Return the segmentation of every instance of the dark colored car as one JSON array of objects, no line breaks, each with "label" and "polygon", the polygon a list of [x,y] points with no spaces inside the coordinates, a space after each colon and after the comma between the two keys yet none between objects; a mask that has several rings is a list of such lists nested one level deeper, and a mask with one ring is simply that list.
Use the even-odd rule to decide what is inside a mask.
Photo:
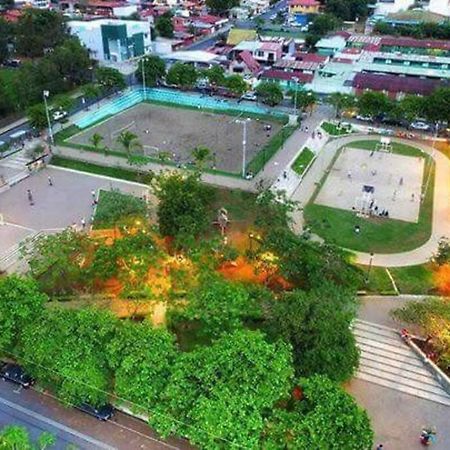
[{"label": "dark colored car", "polygon": [[106,421],[110,419],[114,414],[114,407],[110,404],[106,404],[99,407],[95,407],[86,403],[84,403],[76,407],[77,409],[90,415],[100,420]]},{"label": "dark colored car", "polygon": [[29,388],[36,382],[30,375],[26,374],[22,367],[16,364],[10,363],[6,363],[0,370],[0,377],[4,380],[13,382],[25,388]]}]

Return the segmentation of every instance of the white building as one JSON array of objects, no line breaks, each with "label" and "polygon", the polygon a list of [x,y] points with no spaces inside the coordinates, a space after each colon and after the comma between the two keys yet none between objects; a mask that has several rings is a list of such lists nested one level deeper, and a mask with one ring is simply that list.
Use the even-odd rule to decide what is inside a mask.
[{"label": "white building", "polygon": [[68,21],[68,27],[71,34],[78,37],[82,44],[89,49],[92,58],[98,61],[122,62],[151,52],[151,38],[150,23],[146,21],[118,20],[109,19],[102,19],[90,21]]},{"label": "white building", "polygon": [[[407,9],[415,4],[415,0],[377,0],[374,11],[374,15],[386,15],[403,11],[407,10]],[[441,1],[442,2],[447,0],[437,0],[437,2]]]},{"label": "white building", "polygon": [[20,7],[29,6],[38,9],[49,9],[50,4],[50,0],[14,0],[14,4],[16,7]]},{"label": "white building", "polygon": [[450,0],[430,0],[428,10],[433,13],[439,14],[445,16],[450,17]]}]

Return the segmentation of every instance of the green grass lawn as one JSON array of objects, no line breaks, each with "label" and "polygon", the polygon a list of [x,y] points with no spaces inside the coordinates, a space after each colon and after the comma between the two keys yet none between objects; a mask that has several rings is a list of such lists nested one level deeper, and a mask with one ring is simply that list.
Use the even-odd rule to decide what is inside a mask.
[{"label": "green grass lawn", "polygon": [[309,148],[305,147],[296,159],[292,165],[292,169],[299,175],[303,175],[304,172],[314,158],[314,154]]},{"label": "green grass lawn", "polygon": [[265,165],[271,157],[275,155],[279,149],[281,149],[284,143],[294,132],[298,128],[295,126],[285,126],[279,130],[269,141],[255,156],[250,162],[247,166],[247,170],[253,172],[253,174],[257,174]]},{"label": "green grass lawn", "polygon": [[[402,143],[392,142],[392,149],[393,153],[400,154],[400,155],[417,157],[424,156],[424,153],[419,149],[415,147]],[[376,149],[377,144],[379,144],[379,140],[364,140],[360,141],[355,141],[348,144],[347,147],[369,150],[371,151]]]},{"label": "green grass lawn", "polygon": [[[396,294],[391,281],[387,273],[385,268],[381,267],[372,266],[369,273],[369,266],[359,265],[357,266],[363,271],[364,275],[364,282],[360,289],[366,291],[370,294],[385,294],[394,295]],[[365,281],[368,279],[368,282]]]},{"label": "green grass lawn", "polygon": [[[324,180],[320,184],[310,203],[304,208],[304,217],[311,230],[328,241],[345,248],[356,251],[380,253],[397,253],[411,250],[418,247],[426,242],[431,234],[434,186],[434,164],[425,164],[424,182],[431,176],[429,186],[420,210],[418,223],[413,223],[391,219],[387,220],[375,217],[365,218],[358,217],[351,211],[337,209],[322,205],[314,204],[314,200]],[[404,144],[397,144],[393,150],[397,153],[412,156],[424,156],[420,150]],[[351,146],[359,148],[373,149],[377,141],[358,141]],[[359,225],[361,230],[358,235],[354,231],[355,225]],[[429,157],[425,156],[429,162]]]},{"label": "green grass lawn", "polygon": [[323,130],[327,132],[329,135],[333,136],[337,136],[346,135],[352,132],[351,126],[349,127],[339,127],[335,124],[328,122],[323,122],[321,126]]},{"label": "green grass lawn", "polygon": [[400,293],[403,294],[413,294],[418,295],[423,294],[425,295],[434,293],[435,286],[433,279],[433,273],[431,264],[423,264],[425,265],[420,265],[405,267],[391,268],[389,269],[391,274],[394,279]]}]

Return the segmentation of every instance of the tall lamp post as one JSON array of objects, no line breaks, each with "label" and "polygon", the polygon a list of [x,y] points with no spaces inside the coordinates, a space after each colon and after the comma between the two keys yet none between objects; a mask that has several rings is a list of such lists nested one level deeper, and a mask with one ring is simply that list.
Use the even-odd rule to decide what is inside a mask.
[{"label": "tall lamp post", "polygon": [[298,88],[298,84],[299,78],[297,77],[292,77],[292,79],[295,83],[294,96],[294,116],[297,115],[297,104]]},{"label": "tall lamp post", "polygon": [[54,144],[54,140],[51,122],[50,117],[47,100],[50,94],[48,90],[44,90],[43,93],[43,97],[45,108],[46,115],[48,127],[49,137],[52,144]]},{"label": "tall lamp post", "polygon": [[146,83],[144,65],[145,67],[145,58],[142,58],[141,61],[142,82],[143,84],[143,94],[144,102],[146,99]]},{"label": "tall lamp post", "polygon": [[242,151],[242,177],[245,178],[246,176],[246,152],[247,146],[246,148],[247,142],[247,125],[250,119],[248,117],[247,119],[241,120],[236,120],[236,123],[239,123],[243,125],[243,130]]},{"label": "tall lamp post", "polygon": [[369,264],[368,268],[366,280],[366,284],[368,284],[370,279],[370,274],[372,266],[374,254],[372,251],[370,254],[370,257]]}]

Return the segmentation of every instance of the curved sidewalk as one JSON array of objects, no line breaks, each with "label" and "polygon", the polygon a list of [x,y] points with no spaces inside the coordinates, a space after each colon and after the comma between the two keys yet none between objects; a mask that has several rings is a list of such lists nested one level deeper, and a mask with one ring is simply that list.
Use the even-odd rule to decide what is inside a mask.
[{"label": "curved sidewalk", "polygon": [[[445,155],[429,146],[419,143],[392,137],[392,141],[417,147],[434,158],[435,164],[435,180],[433,204],[432,230],[429,240],[419,247],[407,252],[387,254],[375,254],[371,265],[387,267],[396,267],[418,265],[429,261],[438,249],[438,241],[445,236],[450,237],[450,161]],[[361,140],[380,140],[379,136],[355,135],[333,140],[326,144],[320,153],[327,156],[326,160],[330,162],[337,149],[351,142]],[[355,254],[357,264],[369,264],[371,257],[369,253],[351,251]],[[299,192],[303,190],[302,183],[294,194],[292,199],[296,200],[296,196],[300,199],[300,203],[304,205],[309,201],[310,197],[306,200]],[[315,174],[314,180],[309,181],[314,185],[320,180],[327,169],[321,165],[319,172]],[[294,218],[296,230],[303,226],[303,214],[296,214]]]}]

